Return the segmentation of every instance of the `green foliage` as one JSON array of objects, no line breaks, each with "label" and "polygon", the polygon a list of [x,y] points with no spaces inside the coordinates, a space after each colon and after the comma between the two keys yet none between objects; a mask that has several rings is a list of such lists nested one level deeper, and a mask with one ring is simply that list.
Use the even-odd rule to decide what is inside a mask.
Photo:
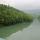
[{"label": "green foliage", "polygon": [[25,13],[14,8],[6,5],[0,4],[0,24],[7,25],[15,24],[25,22],[31,22],[33,20],[32,16]]}]

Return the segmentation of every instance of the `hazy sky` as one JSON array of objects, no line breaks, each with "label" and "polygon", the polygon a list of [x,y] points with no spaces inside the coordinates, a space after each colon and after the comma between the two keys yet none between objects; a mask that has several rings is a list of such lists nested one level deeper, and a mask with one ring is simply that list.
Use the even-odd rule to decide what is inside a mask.
[{"label": "hazy sky", "polygon": [[8,4],[15,7],[19,9],[26,9],[24,10],[29,9],[33,9],[40,8],[40,0],[0,0],[0,4]]}]

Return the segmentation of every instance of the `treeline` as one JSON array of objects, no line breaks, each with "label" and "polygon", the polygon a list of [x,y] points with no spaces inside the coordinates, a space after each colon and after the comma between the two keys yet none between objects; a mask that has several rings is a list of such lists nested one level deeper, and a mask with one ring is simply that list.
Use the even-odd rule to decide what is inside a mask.
[{"label": "treeline", "polygon": [[14,8],[7,5],[0,4],[0,24],[7,25],[15,24],[25,22],[32,22],[33,21],[33,17],[31,15],[25,14],[25,13]]}]

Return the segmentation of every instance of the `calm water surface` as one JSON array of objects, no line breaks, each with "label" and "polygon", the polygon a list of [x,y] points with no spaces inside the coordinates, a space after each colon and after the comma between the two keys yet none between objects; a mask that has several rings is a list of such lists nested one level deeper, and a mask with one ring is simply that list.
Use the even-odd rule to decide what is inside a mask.
[{"label": "calm water surface", "polygon": [[15,33],[14,33],[7,38],[7,40],[40,40],[40,22],[37,20],[35,20],[29,27],[22,30],[23,31],[19,31]]},{"label": "calm water surface", "polygon": [[[10,36],[5,39],[8,40],[40,40],[40,22],[39,21],[35,19],[33,23],[27,28],[25,28],[21,31],[19,31],[10,35]],[[0,40],[4,40],[2,39],[0,38]]]}]

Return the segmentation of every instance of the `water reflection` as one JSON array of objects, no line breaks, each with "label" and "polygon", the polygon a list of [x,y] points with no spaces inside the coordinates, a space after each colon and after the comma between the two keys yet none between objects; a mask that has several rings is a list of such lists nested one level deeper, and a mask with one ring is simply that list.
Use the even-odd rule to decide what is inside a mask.
[{"label": "water reflection", "polygon": [[4,40],[6,39],[0,38],[0,40]]},{"label": "water reflection", "polygon": [[26,28],[21,31],[14,33],[7,38],[7,40],[29,40],[31,35],[31,37],[32,37],[31,33],[32,35],[32,26],[30,24],[30,27]]},{"label": "water reflection", "polygon": [[36,20],[34,26],[32,28],[32,40],[40,40],[40,22]]},{"label": "water reflection", "polygon": [[9,40],[40,40],[40,22],[37,20],[35,20],[29,27],[24,29],[21,31],[15,33],[11,35],[6,39]]}]

